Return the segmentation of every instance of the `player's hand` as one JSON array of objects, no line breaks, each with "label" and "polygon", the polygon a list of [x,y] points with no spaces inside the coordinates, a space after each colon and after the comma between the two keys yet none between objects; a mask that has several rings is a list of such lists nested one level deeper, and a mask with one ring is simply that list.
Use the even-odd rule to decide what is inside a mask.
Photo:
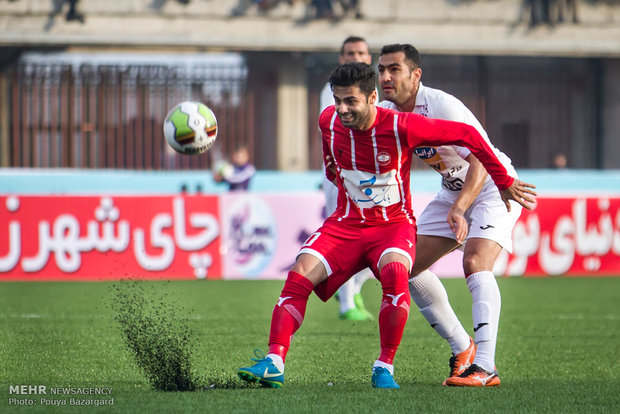
[{"label": "player's hand", "polygon": [[508,211],[511,211],[511,207],[509,201],[513,200],[528,210],[533,210],[536,204],[536,199],[537,193],[533,189],[537,188],[532,184],[526,183],[517,179],[515,179],[512,185],[506,189],[500,191],[501,196],[506,206]]},{"label": "player's hand", "polygon": [[451,229],[456,236],[456,240],[460,245],[464,242],[466,237],[468,233],[468,225],[464,217],[464,212],[459,208],[453,205],[450,209],[447,215],[447,221]]},{"label": "player's hand", "polygon": [[335,175],[337,175],[337,171],[334,159],[333,158],[331,155],[327,155],[325,159],[325,168],[330,171]]}]

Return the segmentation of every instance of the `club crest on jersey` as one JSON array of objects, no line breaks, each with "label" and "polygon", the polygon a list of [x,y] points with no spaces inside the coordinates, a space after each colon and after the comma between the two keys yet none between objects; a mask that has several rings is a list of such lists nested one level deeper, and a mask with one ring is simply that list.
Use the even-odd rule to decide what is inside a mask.
[{"label": "club crest on jersey", "polygon": [[378,153],[376,159],[379,165],[384,166],[389,164],[391,160],[391,157],[389,153],[383,151]]},{"label": "club crest on jersey", "polygon": [[419,147],[415,149],[415,155],[424,160],[429,159],[433,157],[437,154],[437,150],[433,147]]}]

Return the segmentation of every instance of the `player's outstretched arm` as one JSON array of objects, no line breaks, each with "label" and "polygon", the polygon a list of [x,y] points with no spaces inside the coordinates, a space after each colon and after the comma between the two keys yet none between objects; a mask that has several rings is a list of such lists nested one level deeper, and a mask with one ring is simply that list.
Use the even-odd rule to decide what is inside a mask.
[{"label": "player's outstretched arm", "polygon": [[508,211],[511,211],[511,207],[509,201],[512,200],[518,203],[526,209],[531,210],[535,207],[537,193],[533,189],[537,188],[532,184],[526,183],[515,178],[513,184],[509,187],[500,191],[501,196],[506,206]]}]

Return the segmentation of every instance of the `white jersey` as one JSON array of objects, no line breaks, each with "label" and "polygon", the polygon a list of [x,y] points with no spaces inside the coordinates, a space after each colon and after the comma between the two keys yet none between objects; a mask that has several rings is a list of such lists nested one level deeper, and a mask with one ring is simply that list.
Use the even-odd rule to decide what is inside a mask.
[{"label": "white jersey", "polygon": [[[493,150],[495,154],[511,176],[516,177],[516,173],[508,157],[492,145],[486,133],[479,122],[470,110],[457,98],[443,91],[427,87],[420,83],[413,112],[427,117],[462,122],[475,127]],[[415,154],[432,168],[442,175],[441,192],[450,199],[456,200],[463,185],[470,164],[464,159],[471,153],[467,148],[458,146],[441,146],[439,147],[420,147],[415,150]],[[488,176],[481,192],[497,190],[489,176]],[[399,111],[397,106],[389,101],[381,101],[378,106]]]},{"label": "white jersey", "polygon": [[329,82],[325,84],[320,93],[319,100],[319,105],[320,107],[319,114],[322,113],[325,108],[329,106],[334,104],[333,92],[332,91]]}]

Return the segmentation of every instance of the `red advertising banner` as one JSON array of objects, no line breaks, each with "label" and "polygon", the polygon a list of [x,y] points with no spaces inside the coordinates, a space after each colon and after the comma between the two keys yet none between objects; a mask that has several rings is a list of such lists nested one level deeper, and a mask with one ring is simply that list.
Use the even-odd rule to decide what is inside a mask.
[{"label": "red advertising banner", "polygon": [[153,279],[221,278],[219,199],[215,196],[12,196],[0,196],[0,280],[108,280],[128,278]]},{"label": "red advertising banner", "polygon": [[536,276],[548,275],[597,276],[620,276],[620,197],[539,197],[536,210],[532,211],[524,210],[513,231],[513,254],[501,257],[496,264],[496,274]]},{"label": "red advertising banner", "polygon": [[[113,280],[127,278],[156,279],[237,278],[284,278],[306,233],[313,231],[321,222],[322,194],[271,195],[258,193],[188,196],[0,196],[0,280]],[[524,210],[513,231],[513,253],[500,255],[494,270],[497,275],[517,275],[620,276],[620,197],[556,197],[540,196],[535,212]],[[463,272],[460,258],[443,258],[433,269],[440,276],[457,276]],[[423,204],[429,197],[416,195],[414,201]]]}]

